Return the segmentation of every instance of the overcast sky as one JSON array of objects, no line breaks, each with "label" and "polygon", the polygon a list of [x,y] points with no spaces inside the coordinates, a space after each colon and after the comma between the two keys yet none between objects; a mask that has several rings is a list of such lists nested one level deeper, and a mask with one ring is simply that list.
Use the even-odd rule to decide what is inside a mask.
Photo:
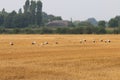
[{"label": "overcast sky", "polygon": [[[58,16],[62,16],[63,19],[67,19],[67,20],[71,18],[74,20],[87,20],[85,19],[93,17],[96,18],[98,20],[109,20],[111,18],[117,16],[115,15],[120,15],[120,0],[41,0],[43,3],[43,11],[47,12],[48,14],[52,14]],[[23,7],[24,3],[27,0],[0,0],[0,9],[1,11],[3,7],[4,8],[7,9],[5,10],[10,12],[10,11],[14,10],[18,11],[18,9]]]}]

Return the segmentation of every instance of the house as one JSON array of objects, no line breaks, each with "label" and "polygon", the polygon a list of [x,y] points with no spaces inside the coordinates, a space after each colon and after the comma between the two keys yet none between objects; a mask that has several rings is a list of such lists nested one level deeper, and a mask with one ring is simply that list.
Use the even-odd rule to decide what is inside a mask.
[{"label": "house", "polygon": [[66,27],[70,25],[70,21],[64,20],[55,20],[50,22],[49,22],[45,25],[48,26],[61,27]]}]

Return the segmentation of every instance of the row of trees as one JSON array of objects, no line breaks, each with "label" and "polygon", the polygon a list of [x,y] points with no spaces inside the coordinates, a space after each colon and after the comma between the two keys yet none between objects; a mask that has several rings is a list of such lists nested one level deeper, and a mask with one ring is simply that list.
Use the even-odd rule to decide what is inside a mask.
[{"label": "row of trees", "polygon": [[105,27],[116,28],[120,27],[120,16],[116,16],[115,18],[112,18],[107,22],[103,20],[98,22],[98,26],[103,27]]},{"label": "row of trees", "polygon": [[38,27],[43,26],[50,21],[55,20],[61,20],[63,19],[59,16],[50,15],[46,14],[48,13],[42,12],[42,2],[39,0],[35,1],[31,0],[30,2],[30,0],[26,0],[26,1],[23,7],[24,10],[22,11],[21,7],[18,12],[14,11],[13,11],[10,13],[6,12],[4,8],[0,13],[0,27],[11,28],[20,28],[31,27],[35,26],[33,27]]},{"label": "row of trees", "polygon": [[[116,16],[116,17],[111,19],[107,22],[103,20],[98,22],[97,25],[94,25],[87,21],[85,21],[79,22],[76,26],[76,23],[72,22],[72,19],[70,22],[71,24],[66,28],[67,27],[60,28],[56,27],[56,28],[49,27],[51,28],[45,27],[44,27],[46,23],[50,22],[49,21],[57,20],[61,20],[63,19],[59,16],[50,15],[46,14],[48,13],[42,12],[42,6],[43,6],[41,1],[39,0],[35,1],[31,0],[30,2],[30,0],[26,0],[26,1],[23,7],[23,12],[21,8],[20,8],[18,12],[14,11],[13,11],[9,13],[4,10],[6,9],[3,9],[0,13],[0,33],[26,33],[24,32],[29,33],[58,33],[62,34],[62,33],[66,34],[70,33],[68,34],[90,34],[95,33],[95,34],[112,33],[120,33],[120,16]],[[113,28],[112,31],[107,30],[107,27]]]},{"label": "row of trees", "polygon": [[37,29],[29,28],[14,28],[10,29],[6,28],[1,28],[0,30],[0,34],[103,34],[107,33],[105,29],[100,27],[82,27],[68,28],[69,27],[63,28],[65,27],[61,28],[54,28],[42,27],[40,28],[35,28]]},{"label": "row of trees", "polygon": [[23,13],[22,10],[23,9],[19,9],[18,13],[15,11],[10,12],[12,13],[7,13],[4,8],[3,11],[2,9],[0,16],[0,26],[3,26],[8,28],[12,28],[19,27],[17,28],[26,27],[30,25],[36,25],[41,26],[42,24],[42,2],[39,0],[37,2],[32,0],[33,1],[26,0],[24,7],[23,5],[24,11]]},{"label": "row of trees", "polygon": [[[104,20],[101,20],[97,22],[96,24],[92,24],[92,22],[89,22],[89,21],[82,21],[82,22],[77,23],[77,25],[76,25],[76,23],[73,22],[73,24],[75,24],[75,26],[86,26],[87,25],[87,26],[96,26],[96,27],[109,27],[109,28],[117,28],[117,27],[120,27],[120,16],[116,16],[115,18],[111,18],[108,22]],[[97,25],[96,25],[97,24]]]},{"label": "row of trees", "polygon": [[0,13],[0,27],[11,28],[21,28],[30,27],[34,27],[32,26],[36,27],[39,26],[37,27],[43,26],[50,21],[55,20],[61,20],[63,19],[59,16],[50,15],[46,14],[48,13],[42,12],[42,2],[39,0],[35,1],[31,0],[30,2],[30,0],[26,0],[26,1],[23,7],[24,10],[22,11],[21,7],[18,12],[14,11],[13,11],[10,13],[6,12],[4,8]]}]

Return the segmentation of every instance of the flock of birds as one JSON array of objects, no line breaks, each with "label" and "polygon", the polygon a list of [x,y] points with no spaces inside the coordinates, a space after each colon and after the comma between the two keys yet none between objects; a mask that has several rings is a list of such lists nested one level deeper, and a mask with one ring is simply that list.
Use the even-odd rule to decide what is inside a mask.
[{"label": "flock of birds", "polygon": [[[47,42],[43,42],[45,43],[41,43],[41,45],[47,45],[49,43]],[[36,41],[34,41],[30,44],[35,45],[36,43]],[[10,42],[10,45],[13,46],[15,44],[12,42]],[[58,44],[58,42],[55,42],[55,44]]]},{"label": "flock of birds", "polygon": [[[100,42],[111,43],[111,40],[100,40]],[[81,40],[80,39],[80,43],[83,43],[88,41],[85,39]],[[50,43],[47,42],[43,42],[45,43],[41,43],[41,45],[46,45]],[[37,44],[36,43],[36,41],[34,41],[30,44],[33,45]],[[15,44],[12,42],[10,42],[10,45],[13,46]],[[94,40],[91,42],[95,43],[98,41]],[[58,42],[55,42],[55,44],[58,44]]]},{"label": "flock of birds", "polygon": [[[112,41],[110,40],[102,40],[101,38],[100,42],[110,43]],[[86,42],[88,40],[84,39],[79,41],[81,42],[80,43]],[[94,43],[98,42],[96,40],[92,40],[93,44]]]}]

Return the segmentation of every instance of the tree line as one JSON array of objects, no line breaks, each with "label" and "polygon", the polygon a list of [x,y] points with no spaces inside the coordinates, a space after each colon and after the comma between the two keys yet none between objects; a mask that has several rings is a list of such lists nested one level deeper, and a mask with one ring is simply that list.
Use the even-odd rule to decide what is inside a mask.
[{"label": "tree line", "polygon": [[69,26],[61,27],[47,27],[45,26],[48,22],[56,20],[63,20],[61,16],[55,16],[51,14],[50,15],[42,11],[43,4],[42,3],[40,0],[35,1],[33,0],[26,0],[24,5],[23,6],[23,11],[21,7],[18,11],[19,12],[13,11],[9,13],[3,8],[2,12],[1,10],[0,13],[0,33],[6,33],[10,34],[15,33],[20,34],[18,33],[33,34],[46,34],[44,33],[51,34],[83,34],[101,34],[112,33],[116,33],[116,34],[120,33],[120,16],[116,16],[115,18],[111,18],[108,22],[104,20],[98,21],[97,25],[94,25],[89,22],[85,21],[80,22],[76,24],[75,22],[70,21],[71,24]]},{"label": "tree line", "polygon": [[56,20],[54,19],[58,20],[62,20],[62,18],[57,16],[51,15],[46,14],[48,13],[42,12],[42,6],[43,6],[41,1],[39,0],[35,1],[31,0],[30,2],[30,0],[26,0],[26,1],[23,7],[24,10],[22,11],[21,7],[18,12],[14,11],[10,12],[11,13],[6,12],[4,8],[3,9],[0,13],[0,27],[11,28],[22,28],[34,26],[37,27],[44,26],[45,24],[46,23],[50,20]]},{"label": "tree line", "polygon": [[37,2],[32,0],[33,1],[26,0],[24,7],[23,5],[24,12],[22,12],[22,9],[19,9],[18,13],[15,11],[10,12],[12,13],[7,13],[4,8],[3,11],[2,9],[0,16],[0,26],[4,26],[6,28],[16,28],[14,27],[21,28],[26,27],[30,25],[36,25],[40,26],[42,23],[42,2],[39,0]]}]

